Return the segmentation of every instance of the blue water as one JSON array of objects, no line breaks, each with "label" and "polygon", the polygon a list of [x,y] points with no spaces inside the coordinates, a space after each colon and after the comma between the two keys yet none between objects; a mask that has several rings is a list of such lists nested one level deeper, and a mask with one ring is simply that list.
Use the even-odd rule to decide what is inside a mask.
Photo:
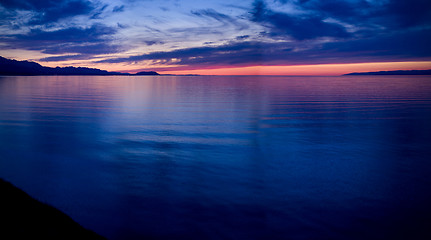
[{"label": "blue water", "polygon": [[36,76],[30,77],[0,77],[0,177],[8,180],[34,197],[50,204],[66,213],[82,225],[110,239],[397,239],[430,239],[431,211],[431,77],[415,76],[286,77],[127,76]]}]

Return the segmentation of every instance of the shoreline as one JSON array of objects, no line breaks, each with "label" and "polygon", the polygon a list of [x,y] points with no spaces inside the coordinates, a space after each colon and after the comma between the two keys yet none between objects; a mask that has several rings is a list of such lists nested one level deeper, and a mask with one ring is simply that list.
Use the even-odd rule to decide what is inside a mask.
[{"label": "shoreline", "polygon": [[13,236],[13,239],[33,239],[37,238],[44,239],[90,239],[105,240],[107,239],[90,230],[84,228],[67,215],[59,210],[45,203],[40,202],[29,195],[12,184],[0,178],[0,191],[2,194],[0,198],[1,226],[1,230],[0,238]]}]

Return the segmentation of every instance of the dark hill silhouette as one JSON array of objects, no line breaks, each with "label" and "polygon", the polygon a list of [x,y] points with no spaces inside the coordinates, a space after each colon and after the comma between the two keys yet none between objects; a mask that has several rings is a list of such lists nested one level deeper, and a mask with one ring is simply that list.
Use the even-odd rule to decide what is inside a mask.
[{"label": "dark hill silhouette", "polygon": [[51,240],[62,239],[87,239],[102,240],[106,238],[84,228],[74,221],[68,216],[62,212],[46,204],[40,202],[34,199],[24,192],[4,180],[0,179],[0,191],[2,194],[0,198],[0,230],[0,239],[47,239]]},{"label": "dark hill silhouette", "polygon": [[[25,76],[42,75],[133,75],[128,73],[112,72],[107,71],[94,68],[80,67],[58,67],[54,68],[42,66],[37,63],[29,61],[20,61],[8,59],[0,56],[0,75],[7,75],[20,76],[27,75]],[[160,75],[156,72],[151,71],[149,72],[140,72],[135,75]]]},{"label": "dark hill silhouette", "polygon": [[346,74],[344,75],[431,75],[431,69],[427,70],[404,70],[388,71],[370,72],[357,72]]}]

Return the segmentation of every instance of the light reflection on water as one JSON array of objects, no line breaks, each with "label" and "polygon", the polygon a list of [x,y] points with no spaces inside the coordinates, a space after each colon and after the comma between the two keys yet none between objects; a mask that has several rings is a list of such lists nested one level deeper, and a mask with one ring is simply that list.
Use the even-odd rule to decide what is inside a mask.
[{"label": "light reflection on water", "polygon": [[33,196],[57,207],[85,226],[111,239],[139,239],[144,237],[159,239],[354,239],[396,237],[419,238],[430,223],[430,182],[431,164],[429,160],[431,137],[431,78],[418,76],[362,77],[183,77],[168,76],[150,77],[106,77],[0,77],[0,176],[20,187]]}]

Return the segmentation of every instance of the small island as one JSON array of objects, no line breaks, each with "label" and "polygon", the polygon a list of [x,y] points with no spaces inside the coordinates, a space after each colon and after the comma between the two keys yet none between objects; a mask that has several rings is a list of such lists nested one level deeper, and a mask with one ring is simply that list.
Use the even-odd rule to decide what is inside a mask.
[{"label": "small island", "polygon": [[161,75],[157,73],[158,72],[152,71],[142,71],[135,74],[136,75]]},{"label": "small island", "polygon": [[345,76],[352,75],[431,75],[431,69],[427,70],[403,70],[387,71],[369,72],[357,72],[345,74]]}]

